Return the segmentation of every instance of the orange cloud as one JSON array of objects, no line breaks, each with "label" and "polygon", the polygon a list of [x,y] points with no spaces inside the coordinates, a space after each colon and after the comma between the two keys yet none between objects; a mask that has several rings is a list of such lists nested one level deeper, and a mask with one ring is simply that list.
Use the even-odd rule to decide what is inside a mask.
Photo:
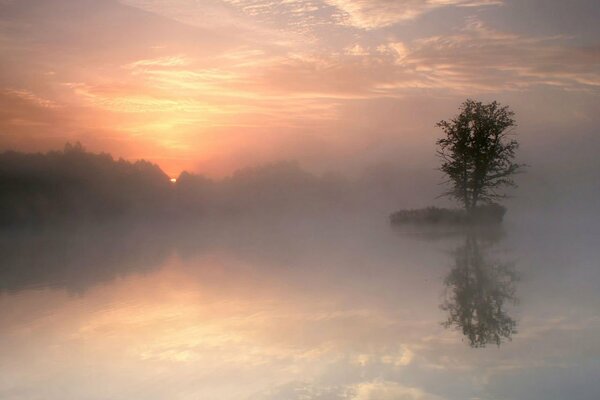
[{"label": "orange cloud", "polygon": [[[495,11],[498,0],[430,0],[401,2],[350,0],[324,0],[273,2],[263,0],[188,2],[165,0],[129,0],[121,2],[82,2],[33,0],[0,4],[2,47],[5,58],[0,84],[5,105],[2,112],[0,145],[4,148],[33,149],[59,147],[67,140],[80,140],[89,147],[129,158],[143,157],[158,161],[174,176],[183,168],[223,171],[250,163],[284,157],[317,160],[315,148],[321,148],[323,164],[337,158],[340,164],[351,154],[362,154],[361,146],[389,138],[395,126],[401,126],[405,142],[423,136],[424,118],[434,118],[435,109],[385,114],[381,105],[393,102],[409,111],[411,102],[433,104],[432,99],[464,97],[488,93],[534,92],[546,88],[574,92],[596,93],[600,82],[597,45],[581,44],[564,35],[529,35],[493,28],[472,14],[481,8]],[[465,16],[440,33],[415,25],[414,18],[437,18],[434,10],[450,10]]]}]

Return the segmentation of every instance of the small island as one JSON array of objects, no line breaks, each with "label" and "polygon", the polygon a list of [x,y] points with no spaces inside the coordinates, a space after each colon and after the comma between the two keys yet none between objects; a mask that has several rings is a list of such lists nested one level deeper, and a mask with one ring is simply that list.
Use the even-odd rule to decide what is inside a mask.
[{"label": "small island", "polygon": [[390,223],[395,226],[412,225],[438,226],[443,225],[496,225],[502,223],[507,208],[497,203],[508,196],[500,190],[504,187],[517,187],[512,177],[521,171],[524,165],[514,162],[515,154],[519,144],[512,136],[516,124],[513,111],[495,101],[487,104],[469,99],[460,106],[460,113],[449,121],[442,120],[435,125],[442,129],[445,136],[436,142],[438,147],[437,154],[442,161],[440,168],[447,178],[443,183],[451,187],[438,197],[449,197],[457,201],[463,206],[459,209],[452,209],[433,207],[397,211],[390,215]]}]

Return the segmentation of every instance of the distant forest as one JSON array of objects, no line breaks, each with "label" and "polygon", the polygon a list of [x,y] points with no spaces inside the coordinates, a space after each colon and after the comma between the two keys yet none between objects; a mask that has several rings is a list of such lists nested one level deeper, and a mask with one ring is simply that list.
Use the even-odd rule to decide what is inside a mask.
[{"label": "distant forest", "polygon": [[240,170],[229,177],[219,181],[184,171],[174,183],[156,164],[143,160],[132,162],[121,159],[116,160],[109,154],[88,152],[78,143],[74,145],[67,144],[63,150],[31,154],[9,151],[0,154],[0,225],[4,226],[71,221],[95,221],[107,218],[186,218],[210,215],[235,215],[265,211],[272,212],[340,205],[347,197],[347,186],[341,178],[315,176],[301,169],[295,162],[283,162]]}]

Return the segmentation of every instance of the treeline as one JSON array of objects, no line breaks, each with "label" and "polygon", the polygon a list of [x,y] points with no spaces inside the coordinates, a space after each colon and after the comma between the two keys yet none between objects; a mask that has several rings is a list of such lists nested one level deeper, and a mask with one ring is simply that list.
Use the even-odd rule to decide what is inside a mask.
[{"label": "treeline", "polygon": [[230,215],[267,212],[271,213],[290,212],[294,210],[312,211],[337,205],[342,206],[347,197],[348,186],[342,178],[333,176],[316,176],[302,169],[296,162],[279,162],[240,170],[229,177],[219,180],[212,180],[200,175],[184,172],[178,177],[175,186],[175,203],[180,210],[197,215],[216,213]]},{"label": "treeline", "polygon": [[6,152],[0,155],[0,224],[10,224],[32,222],[49,222],[68,219],[86,219],[150,213],[163,209],[169,197],[169,179],[159,167],[146,161],[129,162],[124,160],[115,160],[108,154],[97,154],[86,152],[80,144],[73,145],[67,144],[63,151],[55,151],[46,153],[29,154],[14,152]]},{"label": "treeline", "polygon": [[115,217],[154,218],[200,217],[217,214],[236,215],[250,213],[286,211],[323,207],[342,203],[346,188],[343,179],[315,176],[303,170],[295,163],[287,162],[240,170],[230,177],[220,180],[212,180],[200,175],[183,172],[175,183],[155,164],[143,160],[132,162],[121,159],[116,160],[109,154],[88,152],[79,144],[67,144],[63,150],[44,153],[29,154],[10,151],[0,154],[0,225],[59,222],[64,221],[92,221]]}]

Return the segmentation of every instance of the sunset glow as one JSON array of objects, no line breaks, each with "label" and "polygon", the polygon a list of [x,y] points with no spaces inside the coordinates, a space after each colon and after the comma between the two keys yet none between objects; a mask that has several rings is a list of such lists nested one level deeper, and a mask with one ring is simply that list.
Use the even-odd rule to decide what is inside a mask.
[{"label": "sunset glow", "polygon": [[[565,116],[565,123],[583,128],[597,118],[600,78],[597,28],[584,32],[577,23],[555,23],[563,3],[552,1],[531,25],[528,17],[537,6],[532,2],[456,0],[449,1],[417,0],[392,2],[381,0],[313,0],[307,1],[213,0],[198,2],[167,0],[42,0],[0,2],[3,69],[0,85],[3,106],[0,147],[30,151],[61,148],[67,141],[80,141],[89,149],[131,159],[144,158],[158,163],[172,177],[184,169],[215,175],[224,175],[239,167],[281,159],[296,159],[313,168],[346,169],[349,158],[359,154],[363,167],[375,158],[418,157],[414,149],[433,140],[432,124],[465,97],[504,98],[525,116],[521,125],[540,132],[551,115]],[[594,18],[581,8],[581,18]]]},{"label": "sunset glow", "polygon": [[0,0],[0,400],[600,400],[600,161],[600,0]]}]

